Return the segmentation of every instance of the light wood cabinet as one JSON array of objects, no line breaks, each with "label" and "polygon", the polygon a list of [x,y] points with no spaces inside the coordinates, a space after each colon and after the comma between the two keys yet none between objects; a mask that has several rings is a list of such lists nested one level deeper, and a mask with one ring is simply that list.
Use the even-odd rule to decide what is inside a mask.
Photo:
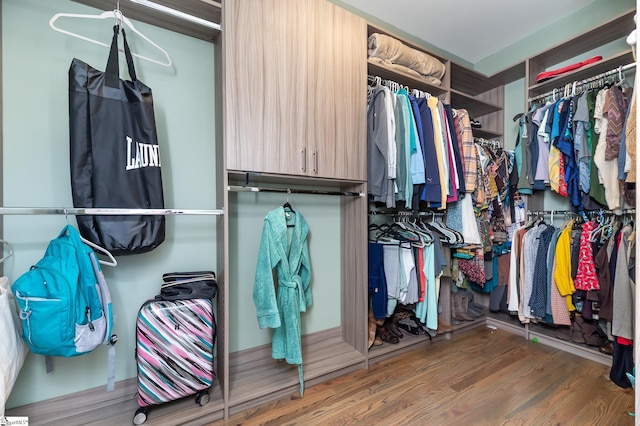
[{"label": "light wood cabinet", "polygon": [[366,80],[365,65],[362,59],[366,56],[366,24],[364,20],[324,0],[238,0],[225,3],[224,34],[225,41],[224,96],[227,170],[366,181]]}]

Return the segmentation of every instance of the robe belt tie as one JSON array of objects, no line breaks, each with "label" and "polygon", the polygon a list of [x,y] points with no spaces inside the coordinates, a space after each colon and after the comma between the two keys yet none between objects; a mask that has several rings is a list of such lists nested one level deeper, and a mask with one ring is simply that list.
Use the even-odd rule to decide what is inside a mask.
[{"label": "robe belt tie", "polygon": [[298,296],[298,306],[300,312],[306,312],[306,305],[304,291],[302,284],[302,278],[298,275],[292,275],[291,280],[289,281],[280,281],[279,284],[289,288],[296,289]]},{"label": "robe belt tie", "polygon": [[[298,274],[292,275],[290,282],[285,280],[279,281],[279,285],[289,288],[297,290],[298,298],[298,307],[300,312],[306,312],[306,305],[303,287],[302,284],[302,279]],[[304,383],[303,368],[302,364],[298,364],[298,372],[300,388],[300,395],[303,396],[304,394]]]}]

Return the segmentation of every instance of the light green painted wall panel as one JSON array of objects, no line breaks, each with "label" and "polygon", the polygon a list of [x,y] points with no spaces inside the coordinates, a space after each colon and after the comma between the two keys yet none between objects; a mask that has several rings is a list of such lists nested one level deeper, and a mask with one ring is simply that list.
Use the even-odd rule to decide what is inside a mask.
[{"label": "light green painted wall panel", "polygon": [[[48,24],[49,19],[57,12],[96,13],[94,9],[66,0],[4,0],[2,4],[4,161],[2,166],[5,206],[71,207],[68,137],[68,69],[73,57],[77,57],[99,69],[105,69],[108,49],[53,31]],[[162,158],[165,201],[167,207],[186,209],[214,209],[219,207],[215,195],[215,164],[214,51],[218,46],[141,23],[135,23],[136,28],[168,52],[175,65],[170,69],[136,59],[138,77],[153,89],[157,125]],[[135,377],[135,319],[139,306],[158,291],[162,273],[177,270],[216,269],[216,222],[222,219],[214,216],[182,216],[167,218],[167,240],[151,253],[119,258],[117,268],[103,268],[112,293],[118,335],[116,381]],[[100,348],[90,354],[71,359],[55,358],[55,371],[47,376],[44,370],[44,357],[29,354],[8,404],[12,407],[106,384],[106,348]],[[13,281],[41,257],[47,244],[67,222],[63,216],[4,216],[4,237],[13,245],[15,254],[5,265],[5,274]],[[113,21],[76,20],[57,23],[65,28],[109,42],[111,38]],[[156,54],[129,31],[132,50],[148,55]],[[75,225],[75,217],[68,217],[69,222]]]},{"label": "light green painted wall panel", "polygon": [[473,68],[473,64],[467,60],[460,57],[446,50],[432,44],[413,35],[408,33],[402,29],[390,24],[379,18],[362,11],[340,0],[328,0],[344,9],[364,18],[366,21],[371,23],[411,42],[433,53],[449,59],[461,65],[471,68]]}]

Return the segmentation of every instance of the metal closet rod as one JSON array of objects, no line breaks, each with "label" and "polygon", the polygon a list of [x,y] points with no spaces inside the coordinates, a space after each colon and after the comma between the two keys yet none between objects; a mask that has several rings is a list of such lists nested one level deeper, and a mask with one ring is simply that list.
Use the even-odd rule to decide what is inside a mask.
[{"label": "metal closet rod", "polygon": [[[128,0],[135,3],[160,12],[169,15],[176,17],[183,20],[217,30],[221,32],[221,27],[219,23],[212,22],[193,15],[188,14],[166,6],[147,0]],[[205,1],[206,4],[210,2]],[[119,1],[118,3],[118,9],[119,7]]]},{"label": "metal closet rod", "polygon": [[116,208],[68,208],[14,207],[0,207],[0,215],[139,215],[224,215],[223,210],[194,210],[172,209],[138,209]]},{"label": "metal closet rod", "polygon": [[361,197],[366,195],[362,192],[336,191],[317,190],[305,189],[283,188],[268,187],[246,186],[229,185],[227,190],[234,192],[271,192],[295,194],[327,195],[338,196],[350,196]]}]

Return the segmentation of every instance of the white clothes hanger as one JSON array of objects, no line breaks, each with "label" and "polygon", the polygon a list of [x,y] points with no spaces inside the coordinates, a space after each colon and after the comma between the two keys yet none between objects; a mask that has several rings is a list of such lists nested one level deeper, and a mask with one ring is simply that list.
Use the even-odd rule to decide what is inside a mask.
[{"label": "white clothes hanger", "polygon": [[113,255],[109,251],[98,245],[88,240],[83,237],[80,237],[81,241],[91,247],[98,252],[106,256],[110,260],[108,261],[99,259],[99,263],[103,265],[113,267],[117,266],[117,261]]},{"label": "white clothes hanger", "polygon": [[2,263],[6,260],[13,255],[13,249],[11,245],[6,240],[0,239],[0,244],[3,244],[7,246],[9,250],[8,254],[0,258],[0,263]]},{"label": "white clothes hanger", "polygon": [[[109,259],[109,261],[98,259],[99,263],[103,265],[113,267],[117,266],[117,261],[113,255],[106,249],[86,239],[80,235],[80,240],[87,245],[105,256]],[[64,209],[65,218],[69,225],[68,215],[66,209]]]},{"label": "white clothes hanger", "polygon": [[126,27],[157,49],[164,55],[166,61],[160,61],[132,52],[132,56],[160,65],[167,67],[172,67],[172,61],[167,52],[136,29],[131,21],[122,14],[119,8],[112,11],[106,11],[99,15],[64,13],[58,13],[51,18],[49,22],[50,27],[54,30],[95,44],[109,48],[109,44],[57,27],[55,23],[58,19],[63,17],[70,18],[93,19],[116,19],[116,24],[124,23]]}]

